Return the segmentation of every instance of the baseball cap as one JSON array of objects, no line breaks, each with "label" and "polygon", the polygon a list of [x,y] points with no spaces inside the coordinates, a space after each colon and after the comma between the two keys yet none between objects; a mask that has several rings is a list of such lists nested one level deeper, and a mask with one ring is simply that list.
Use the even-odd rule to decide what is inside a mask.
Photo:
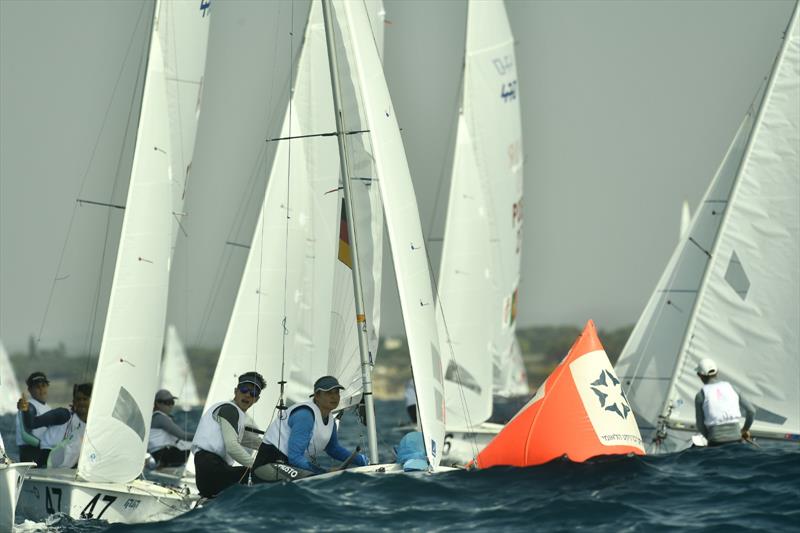
[{"label": "baseball cap", "polygon": [[[316,380],[314,384],[314,393],[318,391],[324,391],[326,392],[335,389],[339,389],[343,390],[345,389],[338,381],[335,377],[331,376],[323,376]],[[314,394],[311,394],[312,398]]]},{"label": "baseball cap", "polygon": [[179,397],[173,395],[166,389],[162,389],[156,392],[155,401],[160,402],[164,402],[176,399]]},{"label": "baseball cap", "polygon": [[50,383],[45,374],[40,371],[36,371],[29,375],[26,381],[26,385],[29,387],[42,383],[48,384]]}]

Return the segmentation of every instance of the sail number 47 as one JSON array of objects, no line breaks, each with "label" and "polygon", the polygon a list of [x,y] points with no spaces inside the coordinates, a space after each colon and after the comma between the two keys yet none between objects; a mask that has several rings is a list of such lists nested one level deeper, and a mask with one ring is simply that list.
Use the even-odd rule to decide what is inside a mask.
[{"label": "sail number 47", "polygon": [[[118,498],[115,496],[107,495],[103,495],[101,493],[97,493],[82,510],[80,517],[83,519],[101,519],[103,515],[110,506]],[[105,504],[96,516],[94,514],[96,507],[101,498],[102,495],[102,500]]]}]

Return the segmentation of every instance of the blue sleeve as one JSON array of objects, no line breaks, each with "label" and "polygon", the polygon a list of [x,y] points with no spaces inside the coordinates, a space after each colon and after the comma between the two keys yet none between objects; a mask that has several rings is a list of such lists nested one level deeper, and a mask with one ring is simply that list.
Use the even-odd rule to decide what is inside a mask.
[{"label": "blue sleeve", "polygon": [[58,408],[50,410],[46,413],[34,417],[30,423],[30,428],[35,429],[43,427],[47,427],[61,425],[67,423],[70,419],[72,415],[69,409],[63,408]]},{"label": "blue sleeve", "polygon": [[290,465],[317,473],[323,473],[325,470],[313,464],[306,458],[305,453],[310,444],[314,426],[314,415],[310,408],[298,408],[290,415],[288,424],[291,429],[288,445],[288,457]]},{"label": "blue sleeve", "polygon": [[331,437],[328,444],[325,449],[328,455],[337,460],[343,461],[349,458],[350,452],[338,443],[337,430],[335,424],[332,431]]}]

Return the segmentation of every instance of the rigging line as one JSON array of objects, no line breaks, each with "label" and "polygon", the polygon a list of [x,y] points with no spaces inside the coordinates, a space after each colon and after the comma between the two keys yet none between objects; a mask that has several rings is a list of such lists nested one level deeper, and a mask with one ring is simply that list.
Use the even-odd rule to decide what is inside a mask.
[{"label": "rigging line", "polygon": [[[287,308],[289,245],[289,229],[291,214],[290,196],[291,186],[291,156],[292,140],[287,142],[286,200],[285,204],[286,214],[284,249],[284,279],[283,302],[283,320],[281,364],[279,387],[279,396],[277,408],[279,416],[285,411],[284,395],[284,389],[286,382],[285,371],[286,343],[287,331],[286,327],[287,315]],[[289,32],[290,80],[294,79],[293,45],[294,19],[294,2],[291,2],[291,31]],[[294,85],[290,82],[287,118],[287,131],[290,138],[292,131]],[[279,424],[278,439],[278,448],[280,448],[281,434],[281,424]]]},{"label": "rigging line", "polygon": [[[110,211],[106,215],[105,233],[103,241],[103,247],[100,259],[100,265],[95,293],[95,300],[91,314],[90,329],[88,333],[86,357],[86,366],[84,372],[85,379],[89,378],[89,366],[91,359],[92,347],[96,333],[99,308],[99,302],[103,277],[103,273],[106,262],[106,256],[108,252],[112,212]],[[113,198],[119,186],[123,164],[123,158],[133,122],[134,111],[137,102],[141,101],[135,90],[131,98],[125,130],[120,147],[112,190],[110,194],[109,201]],[[146,84],[146,58],[149,54],[149,46],[141,57],[134,87],[138,87],[141,79],[145,78]],[[142,87],[142,98],[145,89],[143,82]]]},{"label": "rigging line", "polygon": [[[122,78],[144,11],[145,4],[142,4],[130,39],[110,98],[101,123],[101,127],[94,144],[87,166],[80,183],[77,196],[81,196],[95,157],[104,130],[107,124],[109,114]],[[34,345],[38,347],[47,319],[55,290],[55,286],[59,278],[59,272],[63,264],[69,239],[77,212],[77,203],[73,208],[72,213],[67,228],[66,236],[62,248],[57,265],[57,268],[52,281],[44,313]]]},{"label": "rigging line", "polygon": [[[336,131],[333,132],[319,133],[299,135],[295,136],[291,136],[272,138],[265,139],[265,142],[271,142],[288,140],[321,137],[334,137],[338,135]],[[357,135],[371,132],[368,128],[363,130],[354,130],[343,132],[343,135]]]},{"label": "rigging line", "polygon": [[[462,98],[456,101],[455,121],[451,121],[448,134],[447,147],[453,146],[450,158],[451,178],[452,176],[452,168],[455,163],[455,153],[456,149],[455,144],[454,133],[457,129],[458,122],[462,113],[463,103],[464,78],[466,62],[466,56],[462,65],[459,83],[459,93],[461,93]],[[434,204],[429,221],[428,227],[429,231],[426,240],[430,242],[433,232],[436,216],[439,210],[438,208],[445,178],[445,173],[448,161],[447,157],[443,158],[439,174],[439,181],[434,199]]]},{"label": "rigging line", "polygon": [[[232,257],[229,250],[223,247],[223,253],[220,258],[214,275],[211,292],[212,296],[207,302],[200,321],[200,325],[196,334],[196,344],[200,343],[204,337],[223,285],[226,273]],[[245,221],[245,215],[249,210],[249,204],[256,196],[253,192],[256,187],[256,181],[259,176],[266,157],[263,146],[251,171],[248,185],[244,190],[238,203],[240,207],[237,211],[226,243],[231,242],[233,236],[240,233]]]},{"label": "rigging line", "polygon": [[[185,199],[186,190],[188,183],[188,172],[192,161],[186,162],[186,155],[184,151],[184,146],[183,129],[181,108],[180,104],[181,100],[181,84],[178,79],[180,71],[178,63],[178,50],[176,33],[176,16],[169,17],[172,42],[172,53],[174,64],[174,70],[176,77],[174,85],[177,96],[178,105],[176,115],[177,115],[179,139],[179,148],[181,167],[172,169],[176,175],[182,175],[183,179],[181,184],[182,188],[181,201]],[[173,7],[171,3],[166,3],[167,6]],[[166,5],[163,2],[160,6]],[[197,125],[195,122],[195,131]]]},{"label": "rigging line", "polygon": [[[452,343],[450,341],[450,334],[446,319],[443,305],[441,301],[436,276],[432,274],[433,286],[436,304],[436,308],[442,317],[442,324],[447,338],[446,340],[452,361],[455,363],[455,369],[456,379],[458,386],[459,398],[464,413],[464,417],[467,425],[467,429],[472,430],[475,426],[472,422],[466,399],[466,395],[464,391],[460,374],[460,365],[458,365]],[[477,437],[474,431],[468,431],[472,438],[473,450],[473,460],[477,454],[478,447],[477,442]],[[433,270],[429,251],[427,246],[424,247],[427,261],[430,269]],[[446,376],[446,370],[442,368],[442,375]],[[441,348],[441,338],[439,342]],[[443,378],[443,388],[445,385]]]}]

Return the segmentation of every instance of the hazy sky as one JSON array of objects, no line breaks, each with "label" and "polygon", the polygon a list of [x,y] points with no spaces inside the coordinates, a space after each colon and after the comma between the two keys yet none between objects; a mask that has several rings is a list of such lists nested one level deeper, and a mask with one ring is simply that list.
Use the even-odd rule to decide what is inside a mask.
[{"label": "hazy sky", "polygon": [[[694,209],[777,53],[794,1],[706,1],[702,2],[513,1],[505,3],[515,33],[525,153],[524,240],[519,324],[581,323],[592,317],[602,329],[635,322],[677,241],[681,202],[686,198]],[[135,116],[138,67],[150,10],[139,0],[121,2],[1,0],[0,5],[0,339],[12,350],[24,348],[28,337],[41,331],[45,348],[65,339],[71,349],[97,348],[110,276],[100,277],[100,264],[113,265],[121,211],[76,204],[76,198],[124,204],[132,138],[125,137],[127,117]],[[308,3],[214,0],[203,106],[186,203],[188,237],[180,239],[174,265],[169,315],[188,344],[220,345],[247,252],[224,242],[249,243],[270,166],[264,138],[278,131],[287,97],[290,59],[301,41]],[[406,148],[426,234],[442,237],[448,182],[436,202],[439,181],[448,179],[463,50],[466,11],[463,1],[386,1],[385,70]],[[403,331],[389,259],[384,274],[384,333]],[[439,244],[430,244],[437,270]]]}]

